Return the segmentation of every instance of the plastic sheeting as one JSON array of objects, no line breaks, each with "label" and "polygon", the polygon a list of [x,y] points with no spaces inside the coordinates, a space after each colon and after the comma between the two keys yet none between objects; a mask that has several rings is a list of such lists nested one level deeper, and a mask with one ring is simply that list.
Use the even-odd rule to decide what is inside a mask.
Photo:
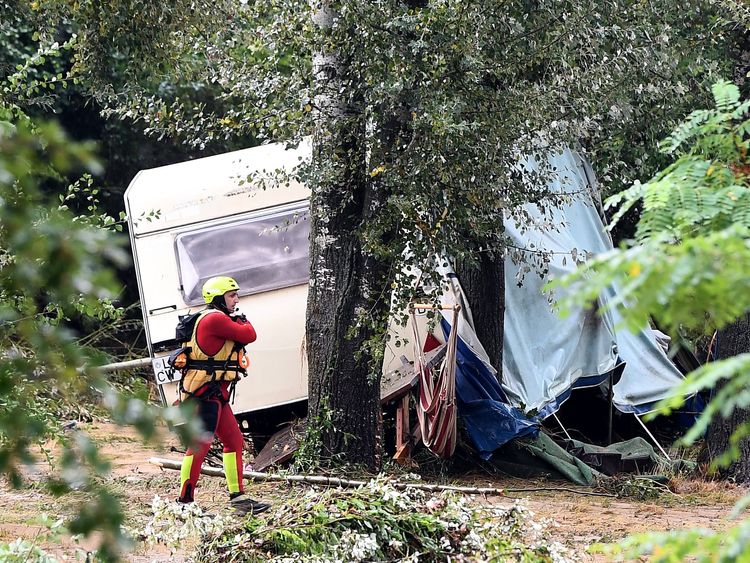
[{"label": "plastic sheeting", "polygon": [[[615,323],[617,344],[620,357],[626,362],[625,369],[620,380],[614,387],[614,404],[620,411],[641,414],[651,411],[658,401],[669,396],[674,388],[684,377],[668,357],[659,343],[655,332],[648,327],[637,333],[633,333],[626,329],[617,329],[621,324],[621,317],[617,311],[613,309],[612,314]],[[611,287],[608,295],[603,296],[604,301],[617,290]]]},{"label": "plastic sheeting", "polygon": [[[544,417],[556,411],[575,387],[596,385],[604,381],[621,358],[627,365],[614,390],[614,405],[623,412],[646,413],[657,401],[666,398],[683,377],[657,343],[653,331],[647,327],[636,335],[618,327],[620,319],[615,310],[600,316],[591,309],[574,311],[564,320],[553,311],[541,287],[548,281],[533,271],[526,273],[519,287],[516,282],[524,265],[506,260],[506,300],[503,378],[503,390],[512,404],[528,412],[533,410]],[[571,150],[549,158],[549,163],[556,173],[548,186],[559,193],[576,194],[568,204],[544,213],[533,203],[523,207],[531,221],[520,224],[505,220],[506,231],[518,247],[542,249],[552,253],[548,274],[558,277],[577,268],[570,251],[598,253],[613,249],[612,242],[593,203],[598,196],[593,173],[587,163]],[[602,305],[614,293],[614,289],[599,298]],[[535,168],[533,161],[528,161],[526,167]],[[550,230],[549,224],[555,225],[557,230]],[[546,228],[540,224],[546,220]]]},{"label": "plastic sheeting", "polygon": [[[466,430],[480,456],[485,459],[489,459],[494,451],[514,438],[526,436],[536,436],[539,426],[537,420],[528,419],[520,410],[509,405],[505,399],[494,370],[490,370],[459,337],[457,349],[456,392],[459,414]],[[442,320],[446,339],[451,329],[447,321]]]},{"label": "plastic sheeting", "polygon": [[[505,260],[506,288],[505,335],[503,361],[503,387],[511,403],[528,411],[536,411],[543,417],[555,412],[574,387],[599,385],[618,362],[614,326],[610,315],[599,316],[592,308],[576,310],[563,320],[552,308],[542,289],[547,280],[532,270],[521,277],[520,273],[525,264],[514,264],[512,260]],[[530,220],[521,224],[506,218],[504,227],[516,246],[550,252],[549,274],[557,278],[575,270],[576,265],[570,254],[572,249],[599,253],[612,247],[589,196],[584,192],[590,188],[581,160],[569,150],[550,158],[550,164],[556,172],[548,187],[555,192],[567,194],[579,193],[569,204],[543,212],[536,204],[523,206]],[[537,168],[533,162],[528,162],[528,167]]]},{"label": "plastic sheeting", "polygon": [[[491,366],[488,355],[477,337],[473,327],[471,311],[455,274],[445,261],[439,268],[447,284],[440,301],[445,305],[461,304],[458,325],[458,337],[456,359],[456,393],[459,415],[468,434],[481,457],[488,460],[494,451],[514,438],[525,436],[534,436],[538,433],[539,421],[525,417],[523,412],[509,404],[498,381],[496,370]],[[451,330],[452,311],[443,311],[441,324],[446,341]]]},{"label": "plastic sheeting", "polygon": [[[600,385],[607,379],[610,372],[624,360],[627,364],[620,380],[614,387],[614,404],[620,411],[642,413],[669,394],[683,378],[657,343],[654,333],[648,327],[637,334],[617,329],[619,317],[615,311],[599,315],[592,309],[573,311],[565,320],[554,311],[542,289],[547,280],[533,271],[527,273],[518,285],[520,266],[506,260],[506,302],[502,386],[475,332],[470,309],[456,276],[445,260],[439,268],[446,282],[441,300],[446,305],[461,304],[457,358],[456,389],[460,417],[479,454],[486,459],[499,447],[516,437],[537,435],[539,421],[555,412],[577,387]],[[599,196],[589,166],[576,154],[569,150],[550,158],[550,164],[556,173],[549,187],[572,196],[570,202],[545,214],[535,205],[524,206],[530,221],[521,225],[505,220],[505,230],[519,248],[535,248],[553,253],[548,267],[550,275],[561,276],[577,268],[570,251],[598,253],[612,249],[612,243],[592,201]],[[442,328],[446,335],[450,332],[450,312],[443,312]],[[610,293],[599,298],[605,304]]]}]

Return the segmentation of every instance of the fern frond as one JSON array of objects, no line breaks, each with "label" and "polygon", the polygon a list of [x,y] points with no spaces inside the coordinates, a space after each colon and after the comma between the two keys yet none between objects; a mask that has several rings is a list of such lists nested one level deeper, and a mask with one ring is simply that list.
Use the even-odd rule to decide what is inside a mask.
[{"label": "fern frond", "polygon": [[731,117],[733,120],[738,121],[746,116],[750,110],[750,100],[745,100],[737,106],[737,108],[732,112]]},{"label": "fern frond", "polygon": [[605,200],[604,208],[609,209],[619,205],[619,208],[610,221],[609,230],[613,229],[627,212],[643,197],[644,185],[637,180],[631,187],[621,192],[610,197]]},{"label": "fern frond", "polygon": [[738,199],[734,206],[732,218],[731,218],[735,223],[745,228],[750,229],[750,189],[744,186],[733,186],[738,194]]},{"label": "fern frond", "polygon": [[721,80],[712,85],[712,92],[716,107],[720,112],[727,113],[733,112],[738,109],[740,96],[739,88],[734,84],[726,80]]},{"label": "fern frond", "polygon": [[715,112],[708,110],[695,110],[679,125],[674,129],[670,135],[659,144],[659,149],[666,154],[672,154],[688,140],[700,133],[701,127],[706,122],[713,116]]},{"label": "fern frond", "polygon": [[[694,425],[681,440],[685,444],[691,444],[704,434],[713,416],[720,414],[725,417],[736,408],[747,402],[748,397],[744,393],[750,381],[750,354],[743,354],[728,359],[707,364],[691,373],[676,390],[680,392],[684,389],[694,389],[693,393],[699,390],[715,388],[719,381],[726,380],[726,384],[719,389],[714,399],[709,404]],[[679,400],[673,399],[663,404],[664,412],[669,412],[673,410],[666,405],[676,405]],[[687,396],[681,393],[680,397]]]}]

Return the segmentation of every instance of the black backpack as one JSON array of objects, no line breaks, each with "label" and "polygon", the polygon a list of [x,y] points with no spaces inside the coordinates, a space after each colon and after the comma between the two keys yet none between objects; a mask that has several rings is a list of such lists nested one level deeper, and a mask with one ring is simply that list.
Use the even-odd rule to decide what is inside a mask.
[{"label": "black backpack", "polygon": [[181,344],[190,341],[198,318],[203,311],[196,312],[178,316],[178,322],[175,329],[175,340]]},{"label": "black backpack", "polygon": [[173,379],[175,371],[183,371],[187,366],[189,355],[192,349],[185,346],[192,338],[196,323],[202,311],[196,312],[178,316],[178,322],[175,329],[175,340],[182,346],[171,353],[167,362],[172,369],[169,379]]}]

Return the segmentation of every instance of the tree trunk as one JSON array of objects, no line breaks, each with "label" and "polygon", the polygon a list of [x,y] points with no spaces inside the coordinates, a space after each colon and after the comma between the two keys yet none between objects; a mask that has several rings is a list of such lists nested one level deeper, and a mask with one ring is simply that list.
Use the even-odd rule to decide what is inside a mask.
[{"label": "tree trunk", "polygon": [[[710,463],[729,448],[731,434],[742,424],[750,420],[750,409],[735,409],[729,418],[724,418],[719,414],[713,418],[707,431],[704,446],[699,455],[699,463]],[[745,315],[718,332],[715,359],[725,359],[743,353],[750,352],[750,314]],[[732,80],[740,87],[744,98],[749,94],[750,86],[747,77],[748,68],[750,68],[750,32],[738,27],[735,45],[731,55],[735,62]],[[739,443],[740,459],[727,468],[719,470],[720,475],[743,484],[750,483],[750,439],[745,439]]]},{"label": "tree trunk", "polygon": [[[742,424],[750,420],[750,411],[746,409],[735,409],[728,419],[718,415],[714,417],[708,429],[703,449],[699,457],[700,463],[709,463],[715,459],[722,453],[728,449],[731,434]],[[747,314],[720,331],[717,338],[716,359],[726,359],[744,353],[750,352],[750,314]],[[719,471],[720,475],[743,484],[750,483],[750,439],[743,439],[739,445],[741,454],[740,459],[729,467]]]},{"label": "tree trunk", "polygon": [[738,35],[734,50],[729,54],[735,61],[733,72],[732,81],[740,88],[743,98],[750,96],[750,81],[747,76],[750,71],[750,31],[739,26],[736,32]]},{"label": "tree trunk", "polygon": [[498,381],[502,380],[502,369],[504,330],[505,290],[504,259],[498,255],[491,253],[481,252],[478,259],[479,265],[471,266],[462,261],[456,262],[456,271],[472,312],[475,330],[478,337],[489,356],[491,364],[498,371]]},{"label": "tree trunk", "polygon": [[363,465],[371,469],[379,469],[381,424],[379,395],[383,340],[374,338],[387,316],[388,301],[382,298],[387,265],[364,253],[358,231],[377,209],[379,194],[366,173],[365,122],[361,101],[345,61],[338,54],[330,33],[335,15],[326,1],[314,17],[325,46],[314,58],[315,100],[317,123],[313,143],[313,162],[334,164],[325,176],[319,175],[311,185],[310,283],[307,307],[306,335],[309,379],[309,412],[308,439],[319,438],[318,448],[322,463],[338,462]]}]

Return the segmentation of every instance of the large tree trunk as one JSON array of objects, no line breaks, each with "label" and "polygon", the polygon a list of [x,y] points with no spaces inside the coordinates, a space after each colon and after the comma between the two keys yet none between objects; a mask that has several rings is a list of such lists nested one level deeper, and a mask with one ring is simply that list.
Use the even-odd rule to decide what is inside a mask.
[{"label": "large tree trunk", "polygon": [[[377,345],[374,338],[388,313],[388,300],[382,300],[386,265],[363,252],[358,230],[378,208],[378,195],[366,172],[364,113],[345,62],[328,39],[326,49],[316,54],[314,62],[317,122],[313,143],[313,158],[329,164],[325,176],[319,175],[312,185],[310,249],[311,264],[306,331],[309,383],[309,439],[314,435],[319,437],[321,461],[360,464],[375,470],[380,466],[380,447],[381,423],[379,395],[383,340]],[[315,17],[322,36],[328,38],[334,15],[325,1]]]},{"label": "large tree trunk", "polygon": [[[699,455],[699,463],[710,463],[729,448],[731,434],[742,424],[750,420],[750,409],[735,409],[728,419],[718,415],[714,417],[708,429],[703,447]],[[747,314],[718,332],[715,359],[725,359],[743,353],[750,352],[750,315]],[[750,68],[750,32],[738,28],[736,42],[731,55],[735,60],[733,80],[741,89],[744,98],[750,90],[750,83],[747,78],[748,68]],[[746,439],[739,444],[740,454],[739,460],[728,468],[720,470],[718,474],[744,484],[750,483],[750,440]]]},{"label": "large tree trunk", "polygon": [[496,254],[483,252],[479,256],[477,266],[471,266],[464,262],[460,261],[455,265],[459,280],[467,298],[472,314],[476,334],[489,356],[491,364],[498,371],[498,380],[501,381],[502,375],[505,299],[504,259]]},{"label": "large tree trunk", "polygon": [[[743,409],[736,409],[729,418],[724,418],[717,414],[710,424],[699,460],[704,463],[710,462],[728,449],[731,434],[742,424],[750,419],[750,411]],[[746,315],[720,331],[717,338],[716,359],[726,359],[744,353],[750,352],[750,315]],[[720,471],[721,475],[741,483],[750,483],[750,439],[743,439],[739,445],[741,454],[739,460],[726,469]]]}]

